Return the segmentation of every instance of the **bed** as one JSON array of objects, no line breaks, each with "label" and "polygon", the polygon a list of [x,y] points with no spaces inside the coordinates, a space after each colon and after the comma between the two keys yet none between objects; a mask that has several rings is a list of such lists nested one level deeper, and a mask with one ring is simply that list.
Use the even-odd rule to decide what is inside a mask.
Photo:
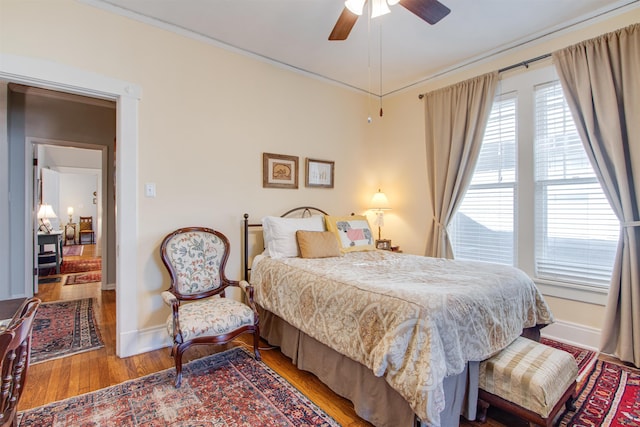
[{"label": "bed", "polygon": [[[525,330],[529,336],[539,336],[537,330],[553,321],[550,310],[532,281],[521,270],[501,265],[440,259],[375,250],[366,218],[360,217],[331,217],[320,209],[304,207],[289,211],[281,217],[265,217],[260,224],[251,224],[245,213],[244,254],[245,276],[255,288],[255,301],[259,305],[261,334],[270,344],[278,346],[300,369],[312,372],[337,393],[351,400],[358,415],[377,426],[458,426],[460,414],[474,420],[477,397],[477,364],[507,346]],[[264,252],[250,257],[249,234],[262,227]],[[316,237],[328,238],[327,233],[335,233],[339,254],[332,246],[327,255],[315,248],[323,245]],[[295,238],[296,230],[314,238],[304,244],[319,256],[305,257],[303,242]]]}]

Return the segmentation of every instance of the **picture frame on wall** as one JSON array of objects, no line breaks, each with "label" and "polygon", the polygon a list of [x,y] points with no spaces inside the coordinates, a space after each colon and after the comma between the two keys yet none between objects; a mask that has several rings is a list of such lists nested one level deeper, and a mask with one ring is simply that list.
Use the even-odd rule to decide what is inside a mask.
[{"label": "picture frame on wall", "polygon": [[335,162],[331,161],[314,159],[307,158],[306,160],[305,187],[328,188],[334,188],[334,170]]},{"label": "picture frame on wall", "polygon": [[263,153],[263,188],[279,188],[298,189],[298,156],[293,156],[269,153]]}]

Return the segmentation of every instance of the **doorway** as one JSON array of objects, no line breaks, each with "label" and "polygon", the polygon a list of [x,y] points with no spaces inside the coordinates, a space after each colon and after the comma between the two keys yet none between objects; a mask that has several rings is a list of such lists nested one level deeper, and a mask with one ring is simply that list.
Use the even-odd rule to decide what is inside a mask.
[{"label": "doorway", "polygon": [[[27,143],[27,150],[34,153],[33,191],[35,196],[32,211],[39,211],[38,206],[49,206],[55,216],[49,220],[51,227],[60,237],[62,248],[57,251],[54,245],[41,246],[40,237],[50,237],[38,235],[38,240],[34,249],[34,263],[38,273],[34,279],[34,292],[37,296],[41,285],[59,283],[63,286],[99,282],[101,290],[115,290],[114,274],[108,274],[115,268],[108,268],[115,258],[109,249],[108,239],[115,234],[107,228],[114,222],[115,213],[103,196],[108,193],[107,186],[102,185],[103,181],[107,181],[108,171],[101,166],[108,163],[102,159],[108,155],[108,149],[97,145],[93,146],[76,142],[60,141],[30,138]],[[55,255],[60,252],[59,266]],[[34,228],[40,229],[39,223]]]},{"label": "doorway", "polygon": [[[136,309],[138,303],[137,228],[138,110],[141,88],[134,84],[66,65],[50,61],[0,53],[0,80],[114,101],[116,105],[116,139],[118,143],[118,154],[115,159],[115,172],[114,179],[117,190],[115,197],[116,213],[116,256],[115,260],[116,272],[116,354],[120,357],[126,357],[145,351],[141,342]],[[13,163],[7,148],[9,144],[6,135],[0,135],[0,191],[0,211],[8,213],[0,218],[0,227],[10,238],[0,243],[0,253],[18,252],[13,259],[8,256],[0,261],[7,283],[19,286],[24,283],[26,259],[32,251],[25,252],[25,239],[32,233],[31,224],[25,221],[26,203],[9,204],[8,199],[9,166]],[[15,233],[10,233],[14,228],[8,223],[10,215],[21,223],[15,225]],[[25,194],[25,187],[19,185],[14,194]],[[9,290],[20,294],[20,288],[13,288]],[[27,295],[30,289],[23,289],[22,295]],[[25,164],[23,156],[19,164]]]}]

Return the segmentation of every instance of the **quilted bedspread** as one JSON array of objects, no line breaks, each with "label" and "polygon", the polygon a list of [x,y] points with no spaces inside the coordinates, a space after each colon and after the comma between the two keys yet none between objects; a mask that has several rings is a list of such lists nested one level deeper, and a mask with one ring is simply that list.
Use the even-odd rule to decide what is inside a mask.
[{"label": "quilted bedspread", "polygon": [[316,259],[255,257],[250,281],[255,286],[255,300],[263,307],[324,344],[371,369],[376,376],[384,376],[387,382],[405,398],[419,417],[433,426],[440,426],[440,413],[445,407],[443,381],[445,377],[462,373],[467,362],[484,360],[508,345],[520,334],[523,328],[553,322],[552,313],[530,278],[523,271],[510,267],[493,264],[432,258],[381,251],[347,253],[342,257]]}]

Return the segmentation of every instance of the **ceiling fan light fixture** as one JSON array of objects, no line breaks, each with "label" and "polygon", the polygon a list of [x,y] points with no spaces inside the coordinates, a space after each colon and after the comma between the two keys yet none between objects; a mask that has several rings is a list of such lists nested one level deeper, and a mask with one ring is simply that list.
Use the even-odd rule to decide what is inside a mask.
[{"label": "ceiling fan light fixture", "polygon": [[372,5],[371,18],[374,18],[390,13],[390,10],[387,4],[387,0],[372,0]]},{"label": "ceiling fan light fixture", "polygon": [[345,2],[345,6],[348,10],[357,15],[362,15],[364,7],[366,0],[346,0]]}]

